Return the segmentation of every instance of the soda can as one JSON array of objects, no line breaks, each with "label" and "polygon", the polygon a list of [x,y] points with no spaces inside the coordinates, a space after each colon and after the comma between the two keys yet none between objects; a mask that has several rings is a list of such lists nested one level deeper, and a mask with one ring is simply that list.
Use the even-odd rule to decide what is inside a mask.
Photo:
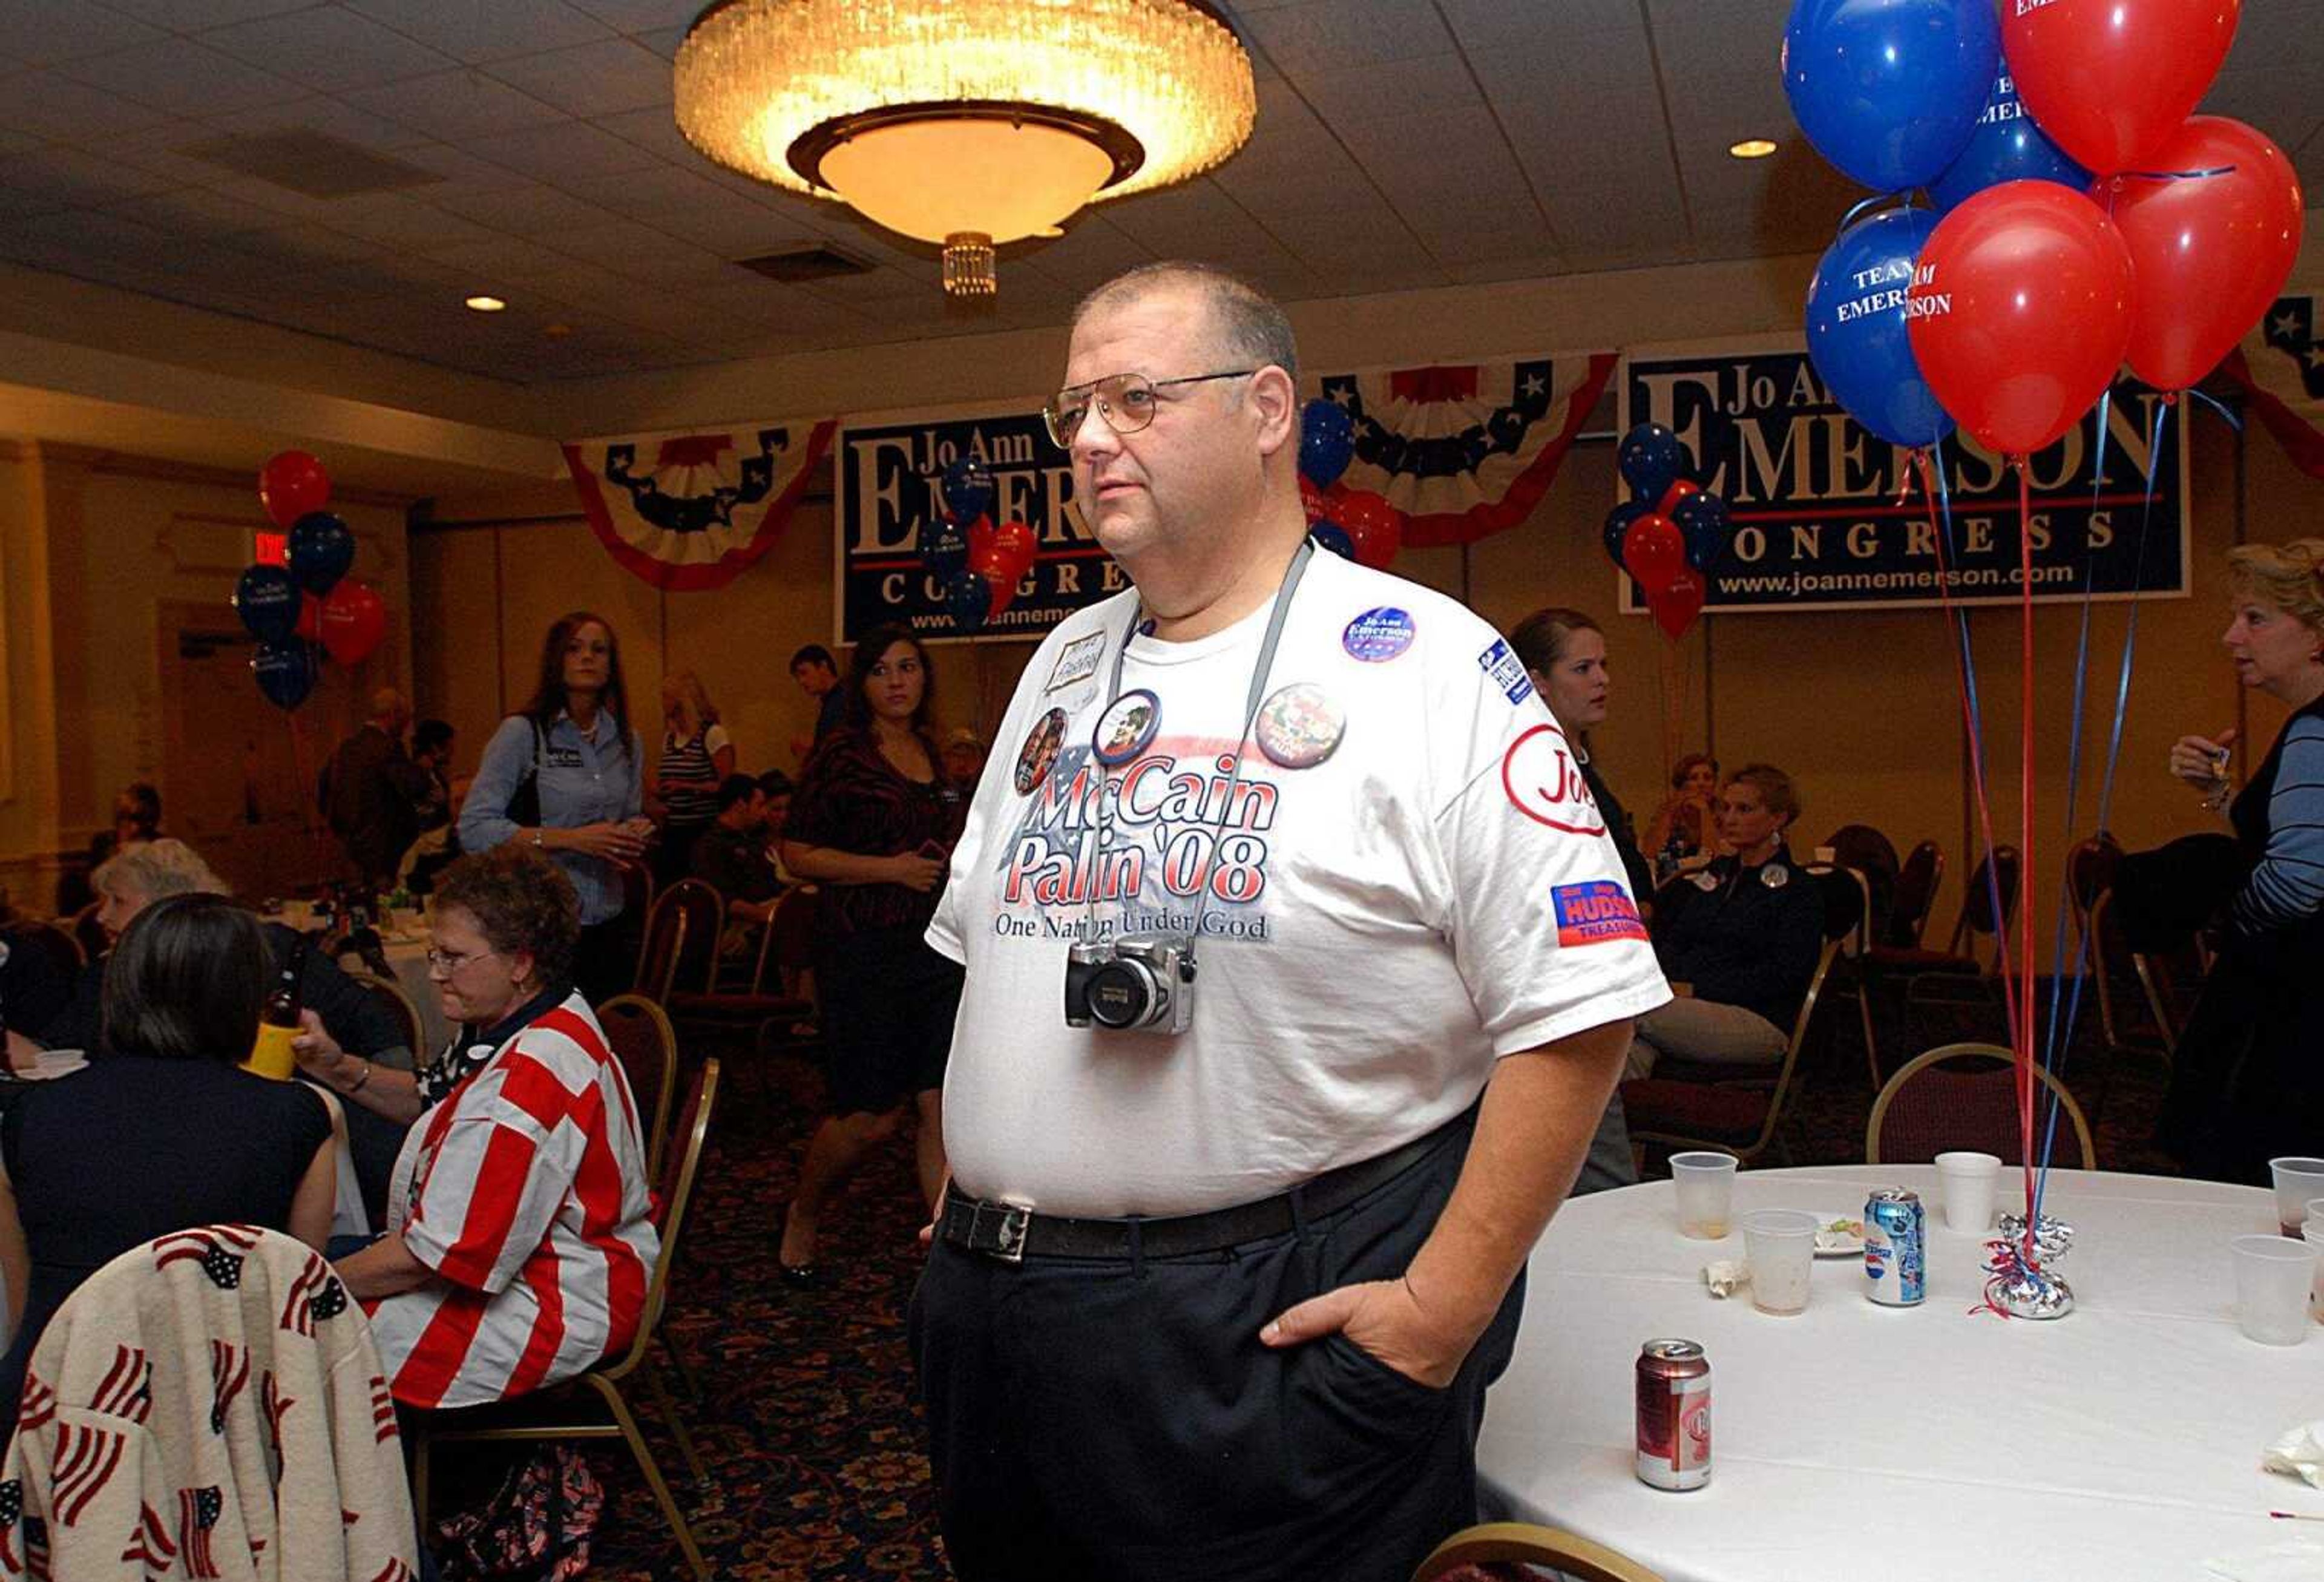
[{"label": "soda can", "polygon": [[1641,1481],[1663,1490],[1683,1491],[1700,1488],[1709,1482],[1711,1467],[1711,1366],[1699,1342],[1668,1338],[1645,1342],[1636,1366],[1637,1417],[1637,1473]]},{"label": "soda can", "polygon": [[1893,1306],[1914,1306],[1925,1300],[1925,1223],[1923,1207],[1916,1192],[1902,1188],[1876,1189],[1868,1200],[1862,1224],[1868,1297],[1877,1303]]}]

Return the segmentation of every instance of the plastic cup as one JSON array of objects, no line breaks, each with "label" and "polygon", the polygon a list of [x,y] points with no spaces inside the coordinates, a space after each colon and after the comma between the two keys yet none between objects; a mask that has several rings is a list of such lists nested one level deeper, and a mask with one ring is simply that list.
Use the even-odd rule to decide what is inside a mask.
[{"label": "plastic cup", "polygon": [[2311,1282],[2312,1302],[2319,1323],[2324,1321],[2324,1199],[2310,1206],[2310,1215],[2303,1228],[2303,1237],[2306,1242],[2319,1250],[2319,1255]]},{"label": "plastic cup", "polygon": [[2270,1160],[2280,1229],[2283,1237],[2299,1239],[2310,1201],[2324,1197],[2324,1158],[2285,1156]]},{"label": "plastic cup", "polygon": [[1803,1210],[1776,1209],[1755,1210],[1741,1217],[1754,1307],[1763,1312],[1784,1317],[1797,1314],[1808,1304],[1815,1237],[1821,1220],[1817,1215]]},{"label": "plastic cup", "polygon": [[2307,1337],[2309,1300],[2319,1259],[2324,1249],[2308,1241],[2290,1242],[2280,1237],[2249,1235],[2235,1237],[2230,1244],[2235,1259],[2238,1326],[2248,1338],[2269,1345],[2298,1345]]},{"label": "plastic cup", "polygon": [[2001,1161],[1997,1155],[1977,1152],[1950,1152],[1939,1154],[1934,1161],[1941,1191],[1943,1224],[1949,1231],[1980,1236],[1991,1228],[1995,1214]]},{"label": "plastic cup", "polygon": [[1675,1190],[1679,1227],[1682,1236],[1696,1239],[1723,1239],[1729,1233],[1733,1184],[1738,1163],[1733,1155],[1713,1152],[1688,1152],[1673,1154],[1670,1161]]}]

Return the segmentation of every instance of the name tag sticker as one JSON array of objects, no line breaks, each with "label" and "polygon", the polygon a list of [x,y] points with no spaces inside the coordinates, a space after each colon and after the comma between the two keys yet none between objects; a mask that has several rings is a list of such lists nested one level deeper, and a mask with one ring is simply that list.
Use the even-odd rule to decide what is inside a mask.
[{"label": "name tag sticker", "polygon": [[583,756],[578,750],[564,748],[549,748],[545,754],[545,761],[549,766],[563,768],[579,768],[584,767]]},{"label": "name tag sticker", "polygon": [[1624,940],[1646,940],[1648,936],[1632,899],[1618,883],[1608,879],[1554,887],[1551,894],[1559,946],[1582,945]]},{"label": "name tag sticker", "polygon": [[1053,694],[1094,676],[1105,648],[1106,636],[1101,631],[1085,636],[1068,644],[1061,654],[1044,688],[1044,694]]}]

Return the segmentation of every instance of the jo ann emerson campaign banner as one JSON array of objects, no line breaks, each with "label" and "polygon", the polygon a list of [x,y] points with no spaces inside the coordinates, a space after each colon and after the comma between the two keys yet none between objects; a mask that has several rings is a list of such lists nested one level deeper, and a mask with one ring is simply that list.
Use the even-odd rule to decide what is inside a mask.
[{"label": "jo ann emerson campaign banner", "polygon": [[[1939,605],[1942,597],[1936,512],[1904,451],[1866,432],[1831,400],[1798,341],[1773,347],[1626,356],[1618,380],[1621,431],[1646,420],[1668,425],[1689,452],[1688,476],[1729,502],[1735,529],[1725,555],[1706,575],[1706,612],[1781,612]],[[2166,418],[2154,473],[2153,511],[2141,545],[2148,456],[2158,392],[2127,379],[2114,388],[2100,477],[2097,412],[2032,461],[2032,580],[2036,599],[2080,599],[2087,585],[2099,597],[2183,596],[2189,592],[2185,402]],[[2015,602],[2021,584],[2018,481],[2000,460],[1956,432],[1937,451],[1950,486],[1954,538],[1943,561],[1956,602]],[[1625,612],[1646,609],[1634,583],[1621,578]]]},{"label": "jo ann emerson campaign banner", "polygon": [[[850,425],[840,433],[836,453],[835,638],[847,644],[882,622],[904,621],[926,640],[1036,640],[1070,612],[1125,589],[1128,579],[1091,536],[1073,503],[1069,458],[1049,440],[1036,402],[1023,409],[972,416],[940,415]],[[1038,537],[1037,559],[1008,607],[972,639],[961,634],[944,607],[936,580],[921,563],[916,547],[921,524],[942,512],[941,474],[951,462],[965,455],[982,458],[998,484],[991,521],[1024,520]]]}]

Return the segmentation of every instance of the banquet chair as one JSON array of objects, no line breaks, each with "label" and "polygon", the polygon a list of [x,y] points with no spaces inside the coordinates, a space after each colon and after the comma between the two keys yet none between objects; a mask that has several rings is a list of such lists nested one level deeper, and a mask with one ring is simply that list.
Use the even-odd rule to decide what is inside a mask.
[{"label": "banquet chair", "polygon": [[[641,1376],[691,1474],[696,1493],[707,1493],[714,1485],[685,1421],[658,1375],[646,1365],[667,1307],[671,1274],[705,1148],[719,1084],[720,1062],[711,1058],[697,1073],[678,1118],[685,1146],[667,1159],[655,1193],[661,1241],[636,1335],[625,1351],[559,1386],[511,1402],[457,1411],[415,1413],[410,1434],[412,1498],[421,1531],[428,1531],[431,1452],[436,1444],[460,1442],[558,1441],[582,1439],[621,1439],[627,1443],[693,1574],[706,1582],[714,1574],[641,1430],[622,1384]],[[611,1420],[567,1421],[561,1409],[577,1403],[586,1392],[596,1394]],[[558,1421],[539,1421],[544,1412]]]},{"label": "banquet chair", "polygon": [[[1906,1025],[1911,1026],[1915,985],[1924,977],[1964,980],[1978,1003],[1997,1002],[1995,973],[2000,969],[2004,943],[2016,908],[2019,855],[2014,845],[1998,845],[1970,873],[1960,912],[1946,949],[1878,945],[1859,961],[1857,976],[1871,1084],[1876,1092],[1882,1080],[1870,1000],[1882,984],[1903,984]],[[1997,923],[1994,899],[1997,886],[1999,900]]]},{"label": "banquet chair", "polygon": [[622,1067],[639,1113],[650,1176],[659,1180],[669,1136],[666,1128],[677,1081],[678,1054],[675,1029],[660,1006],[635,992],[614,996],[595,1008],[611,1050]]},{"label": "banquet chair", "polygon": [[1847,824],[1833,832],[1826,842],[1836,866],[1852,869],[1863,875],[1871,905],[1867,931],[1874,941],[1882,937],[1893,910],[1901,869],[1895,847],[1885,834],[1868,824]]},{"label": "banquet chair", "polygon": [[403,1037],[403,1046],[411,1052],[414,1069],[423,1066],[443,1052],[425,1048],[425,1023],[419,1009],[399,982],[365,971],[350,971],[346,976],[391,1016]]},{"label": "banquet chair", "polygon": [[793,1025],[812,1020],[816,1007],[795,992],[797,954],[803,927],[811,923],[814,897],[793,890],[779,897],[767,926],[759,930],[758,951],[748,986],[741,991],[722,991],[716,988],[717,960],[715,951],[699,989],[680,986],[665,1000],[673,1018],[682,1027],[699,1030],[711,1037],[756,1035],[770,1024]]},{"label": "banquet chair", "polygon": [[11,948],[23,949],[45,956],[57,975],[67,983],[77,978],[88,960],[75,935],[55,924],[33,920],[19,920],[0,930]]},{"label": "banquet chair", "polygon": [[2124,854],[2122,846],[2109,832],[2102,831],[2077,843],[2069,853],[2066,865],[2067,890],[2079,936],[2087,941],[2092,908],[2099,897],[2111,887],[2116,870]]},{"label": "banquet chair", "polygon": [[1899,871],[1884,937],[1877,937],[1875,943],[1905,948],[1916,948],[1923,943],[1926,927],[1941,880],[1944,865],[1943,851],[1937,842],[1924,839],[1913,849]]},{"label": "banquet chair", "polygon": [[680,984],[704,983],[715,967],[718,944],[726,903],[715,888],[700,879],[687,878],[669,887],[657,897],[649,911],[633,990],[665,1007]]},{"label": "banquet chair", "polygon": [[[1912,1059],[1889,1080],[1875,1100],[1866,1132],[1866,1163],[1929,1163],[1945,1150],[1974,1150],[1993,1154],[2010,1165],[2024,1164],[2015,1055],[1998,1044],[1960,1043],[1939,1046]],[[2070,1125],[2083,1170],[2098,1169],[2092,1134],[2080,1105],[2055,1075],[2037,1066],[2034,1072]],[[2037,1135],[2049,1129],[2050,1107],[2036,1100]],[[1959,1069],[1972,1064],[1989,1068],[1974,1072]]]},{"label": "banquet chair", "polygon": [[1546,1567],[1579,1582],[1663,1582],[1659,1574],[1607,1547],[1563,1531],[1524,1522],[1502,1522],[1474,1525],[1448,1538],[1427,1557],[1415,1573],[1414,1582],[1489,1582],[1534,1577],[1533,1567]]},{"label": "banquet chair", "polygon": [[71,934],[79,945],[85,961],[94,961],[106,954],[111,947],[111,942],[97,915],[102,902],[92,901],[72,915],[69,924]]},{"label": "banquet chair", "polygon": [[1817,1007],[1843,942],[1862,925],[1861,888],[1855,874],[1826,865],[1809,866],[1824,899],[1823,943],[1780,1062],[1774,1066],[1743,1069],[1667,1060],[1656,1065],[1656,1076],[1623,1081],[1620,1090],[1632,1140],[1683,1147],[1706,1147],[1735,1154],[1748,1163],[1775,1142]]}]

